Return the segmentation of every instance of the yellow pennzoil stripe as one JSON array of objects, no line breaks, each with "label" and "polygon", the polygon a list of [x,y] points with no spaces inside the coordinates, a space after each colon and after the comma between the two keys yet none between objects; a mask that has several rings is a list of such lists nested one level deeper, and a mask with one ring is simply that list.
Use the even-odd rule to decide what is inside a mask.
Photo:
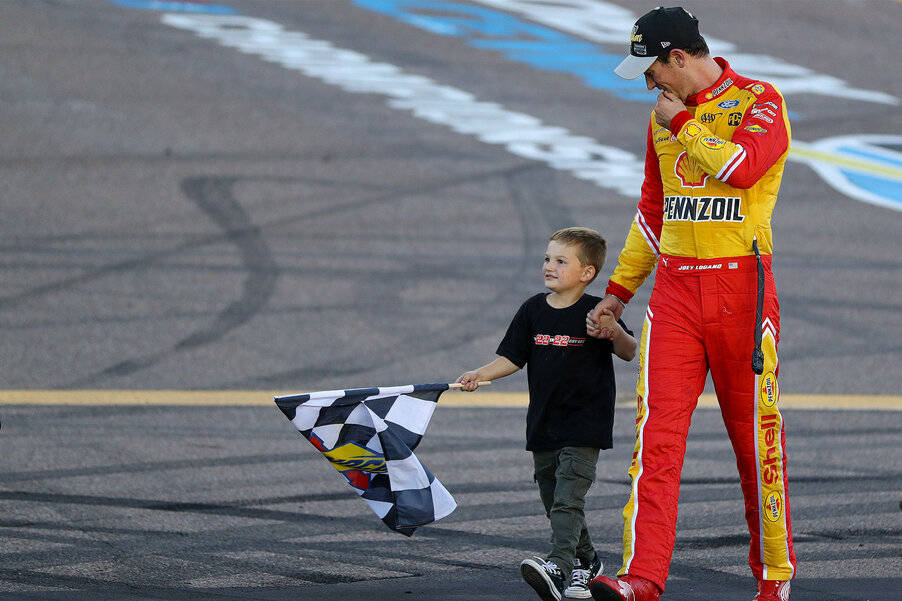
[{"label": "yellow pennzoil stripe", "polygon": [[793,576],[794,568],[789,559],[788,532],[786,521],[786,495],[784,461],[784,450],[782,444],[783,422],[778,406],[779,388],[776,374],[778,358],[775,339],[771,328],[764,328],[762,345],[765,361],[764,373],[756,378],[757,399],[756,422],[756,445],[758,474],[759,526],[761,546],[761,561],[763,565],[763,577],[767,580],[788,580]]}]

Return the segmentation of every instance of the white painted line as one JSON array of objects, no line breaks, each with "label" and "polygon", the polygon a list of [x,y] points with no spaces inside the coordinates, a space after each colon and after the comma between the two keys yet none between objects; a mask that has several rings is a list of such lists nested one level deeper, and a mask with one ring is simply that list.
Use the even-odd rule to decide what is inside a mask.
[{"label": "white painted line", "polygon": [[361,53],[337,47],[327,41],[317,40],[300,31],[288,31],[278,23],[253,17],[176,14],[168,13],[161,17],[163,23],[193,32],[200,37],[214,40],[221,44],[337,86],[348,92],[388,96],[391,108],[407,111],[424,120],[446,126],[457,132],[474,136],[482,142],[502,146],[514,155],[539,161],[605,188],[630,196],[638,194],[644,174],[644,162],[632,153],[599,142],[589,137],[575,135],[565,128],[547,125],[537,118],[523,113],[511,111],[496,103],[477,100],[471,93],[449,86],[442,85],[426,77],[405,72],[395,65],[374,61]]}]

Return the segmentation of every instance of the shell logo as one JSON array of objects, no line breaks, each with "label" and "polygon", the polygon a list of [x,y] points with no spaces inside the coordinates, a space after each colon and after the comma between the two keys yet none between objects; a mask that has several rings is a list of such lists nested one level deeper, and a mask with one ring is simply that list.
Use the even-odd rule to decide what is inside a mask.
[{"label": "shell logo", "polygon": [[689,122],[685,129],[684,133],[686,137],[693,138],[702,133],[702,127],[697,124],[693,122]]},{"label": "shell logo", "polygon": [[769,494],[764,501],[763,512],[765,518],[771,522],[777,522],[782,517],[783,509],[783,499],[779,492],[774,491]]},{"label": "shell logo", "polygon": [[704,188],[708,175],[690,159],[685,151],[679,155],[674,165],[674,173],[680,181],[682,187],[689,188]]}]

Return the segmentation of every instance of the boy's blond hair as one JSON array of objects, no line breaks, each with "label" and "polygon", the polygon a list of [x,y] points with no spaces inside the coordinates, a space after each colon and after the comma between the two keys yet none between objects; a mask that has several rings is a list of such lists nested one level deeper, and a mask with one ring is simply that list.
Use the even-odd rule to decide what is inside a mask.
[{"label": "boy's blond hair", "polygon": [[556,231],[548,240],[576,247],[577,257],[582,265],[592,265],[595,269],[595,274],[589,284],[597,277],[606,260],[606,242],[599,232],[589,228],[581,227],[568,227]]}]

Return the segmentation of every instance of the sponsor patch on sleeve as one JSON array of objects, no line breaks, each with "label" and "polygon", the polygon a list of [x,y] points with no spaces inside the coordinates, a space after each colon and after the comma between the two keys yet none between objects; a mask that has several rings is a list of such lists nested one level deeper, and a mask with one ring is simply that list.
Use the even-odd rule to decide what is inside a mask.
[{"label": "sponsor patch on sleeve", "polygon": [[701,139],[702,144],[708,148],[716,150],[724,147],[725,141],[717,137],[709,136]]},{"label": "sponsor patch on sleeve", "polygon": [[675,138],[667,128],[660,128],[653,133],[655,137],[655,142],[665,142],[669,140],[675,140]]},{"label": "sponsor patch on sleeve", "polygon": [[743,128],[753,133],[765,133],[769,130],[759,125],[750,125]]},{"label": "sponsor patch on sleeve", "polygon": [[684,133],[687,137],[692,138],[696,137],[702,132],[702,128],[698,124],[693,122],[689,122],[684,131]]}]

